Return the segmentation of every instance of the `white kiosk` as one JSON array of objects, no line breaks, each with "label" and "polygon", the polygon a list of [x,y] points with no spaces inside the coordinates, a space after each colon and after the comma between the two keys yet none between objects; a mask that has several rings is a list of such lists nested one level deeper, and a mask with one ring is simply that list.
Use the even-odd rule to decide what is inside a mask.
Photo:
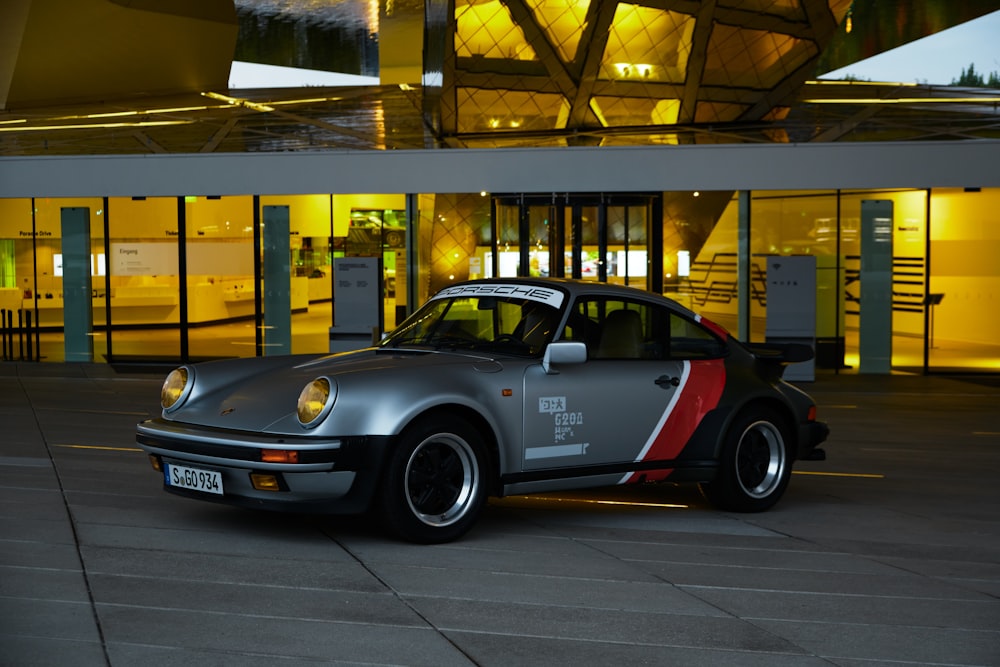
[{"label": "white kiosk", "polygon": [[377,257],[334,257],[333,270],[333,326],[329,327],[330,352],[342,352],[360,349],[370,346],[381,335],[383,324],[382,293],[382,274],[381,259]]},{"label": "white kiosk", "polygon": [[[815,353],[816,323],[816,256],[780,256],[768,257],[766,273],[767,289],[766,339],[767,343],[796,343],[809,345]],[[784,373],[786,380],[815,381],[815,358],[808,361],[789,364]]]}]

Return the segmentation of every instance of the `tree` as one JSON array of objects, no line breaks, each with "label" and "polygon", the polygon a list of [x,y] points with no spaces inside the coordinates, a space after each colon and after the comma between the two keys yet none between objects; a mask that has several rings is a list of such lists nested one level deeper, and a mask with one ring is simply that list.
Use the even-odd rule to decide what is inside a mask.
[{"label": "tree", "polygon": [[976,72],[974,63],[970,63],[968,69],[963,69],[959,78],[952,80],[951,85],[967,87],[994,88],[1000,88],[1000,74],[995,71],[989,74],[988,78],[984,78],[982,74]]}]

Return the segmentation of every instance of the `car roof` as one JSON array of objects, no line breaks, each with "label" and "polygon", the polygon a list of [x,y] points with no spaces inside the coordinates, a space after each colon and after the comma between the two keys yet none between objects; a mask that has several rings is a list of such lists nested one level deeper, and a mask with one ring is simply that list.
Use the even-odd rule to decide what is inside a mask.
[{"label": "car roof", "polygon": [[492,278],[462,281],[448,287],[469,284],[497,284],[526,285],[561,289],[569,296],[571,301],[582,295],[639,299],[661,303],[693,317],[695,313],[672,299],[661,295],[634,287],[599,282],[565,278],[527,277],[512,277],[508,278]]}]

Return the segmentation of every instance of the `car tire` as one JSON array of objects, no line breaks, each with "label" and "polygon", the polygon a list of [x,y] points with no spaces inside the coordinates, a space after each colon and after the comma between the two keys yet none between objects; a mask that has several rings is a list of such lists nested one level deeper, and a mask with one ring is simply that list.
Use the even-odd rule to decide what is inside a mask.
[{"label": "car tire", "polygon": [[785,420],[771,408],[760,408],[742,412],[733,422],[727,432],[722,447],[717,476],[712,482],[700,484],[702,492],[711,503],[721,509],[738,512],[759,512],[769,509],[781,498],[789,482],[792,464],[789,454],[791,444]]},{"label": "car tire", "polygon": [[390,455],[386,468],[379,502],[383,521],[388,530],[404,540],[419,543],[441,543],[456,539],[466,533],[476,520],[486,500],[486,482],[484,478],[485,445],[480,432],[463,418],[449,418],[446,423],[440,419],[422,419],[406,429]]}]

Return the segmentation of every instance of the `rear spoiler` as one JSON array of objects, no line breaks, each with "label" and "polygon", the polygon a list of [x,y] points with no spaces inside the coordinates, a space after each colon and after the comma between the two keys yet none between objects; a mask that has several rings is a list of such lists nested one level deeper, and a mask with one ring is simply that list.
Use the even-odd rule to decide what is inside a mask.
[{"label": "rear spoiler", "polygon": [[813,359],[815,355],[812,347],[808,344],[792,343],[746,343],[745,345],[756,358],[765,362],[784,364],[804,362]]}]

